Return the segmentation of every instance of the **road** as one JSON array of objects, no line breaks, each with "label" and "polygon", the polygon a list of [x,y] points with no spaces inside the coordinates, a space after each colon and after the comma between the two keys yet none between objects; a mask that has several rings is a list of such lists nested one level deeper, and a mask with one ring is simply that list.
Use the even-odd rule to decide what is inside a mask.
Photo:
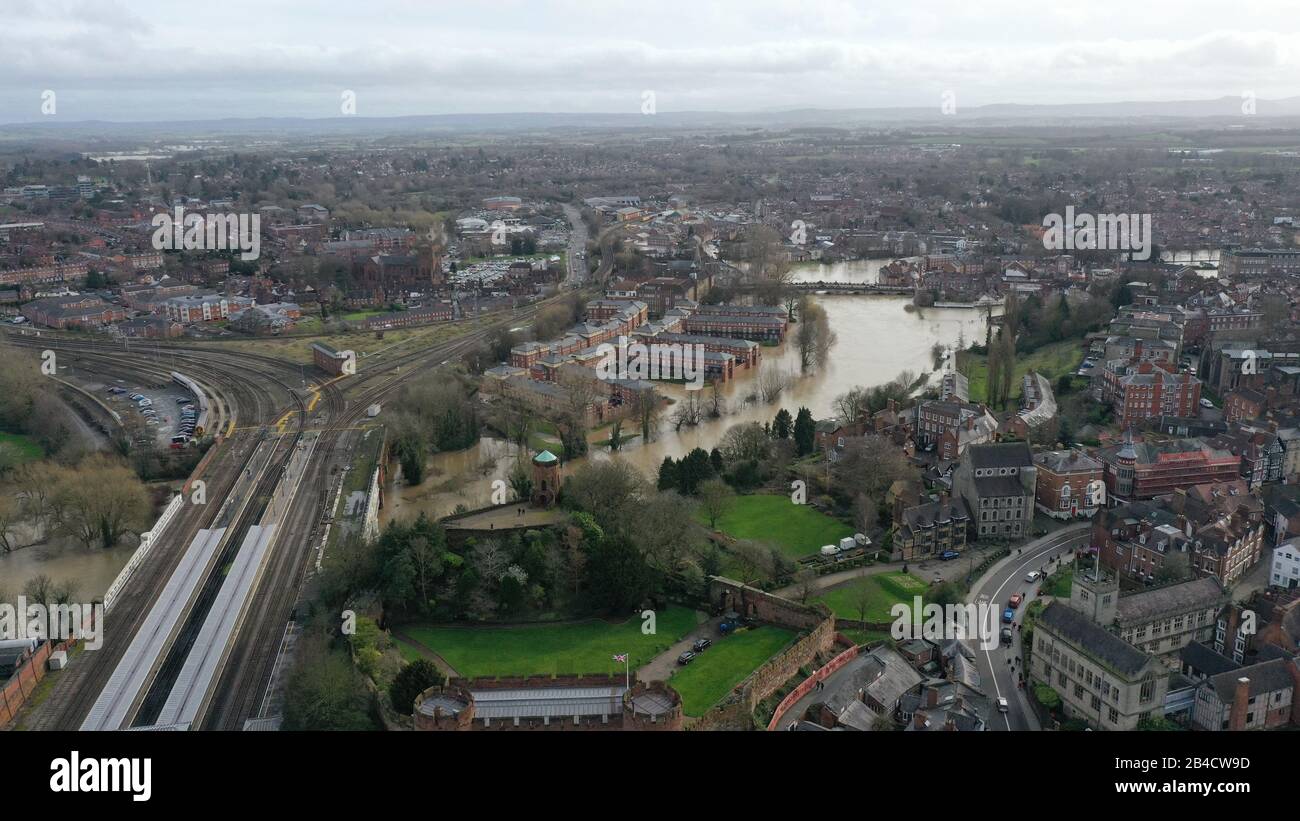
[{"label": "road", "polygon": [[[974,584],[966,600],[970,603],[988,602],[1001,612],[1011,595],[1019,592],[1026,599],[1015,612],[1015,623],[1019,623],[1029,602],[1038,596],[1039,583],[1027,583],[1024,576],[1031,571],[1050,572],[1056,567],[1055,560],[1068,555],[1075,547],[1087,545],[1090,523],[1085,522],[1071,525],[1021,547],[1012,549],[1011,555],[999,562]],[[989,729],[1022,731],[1039,729],[1036,719],[1018,685],[1020,646],[1019,630],[1015,629],[1012,647],[999,646],[992,650],[984,649],[978,641],[968,641],[975,653],[983,691],[996,703],[996,699],[1003,697],[1008,699],[1008,711],[990,719]]]},{"label": "road", "polygon": [[570,234],[567,255],[567,267],[566,284],[570,287],[580,287],[586,282],[588,269],[586,257],[586,250],[588,239],[588,230],[579,210],[576,206],[567,203],[562,205],[566,218],[570,224]]}]

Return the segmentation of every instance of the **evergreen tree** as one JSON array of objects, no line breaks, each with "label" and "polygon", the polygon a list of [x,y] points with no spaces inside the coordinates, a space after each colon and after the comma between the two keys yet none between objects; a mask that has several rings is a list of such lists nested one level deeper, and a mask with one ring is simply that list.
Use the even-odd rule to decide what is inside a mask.
[{"label": "evergreen tree", "polygon": [[724,471],[724,461],[721,451],[716,447],[711,450],[709,457],[714,474],[721,475]]},{"label": "evergreen tree", "polygon": [[805,407],[801,407],[798,411],[793,428],[793,435],[796,445],[797,455],[802,456],[810,454],[815,450],[815,423],[810,411]]},{"label": "evergreen tree", "polygon": [[657,483],[657,489],[661,491],[676,489],[678,485],[678,472],[677,465],[672,457],[665,457],[659,469]]},{"label": "evergreen tree", "polygon": [[781,408],[777,413],[772,424],[773,438],[782,439],[788,439],[791,435],[793,424],[791,417],[787,409]]}]

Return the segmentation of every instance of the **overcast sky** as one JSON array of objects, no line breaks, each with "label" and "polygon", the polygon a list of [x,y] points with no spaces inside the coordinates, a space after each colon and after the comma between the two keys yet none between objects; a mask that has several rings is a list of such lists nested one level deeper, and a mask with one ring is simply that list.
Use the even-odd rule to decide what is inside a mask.
[{"label": "overcast sky", "polygon": [[758,110],[797,107],[939,106],[944,91],[952,90],[958,105],[1206,99],[1252,91],[1262,99],[1300,95],[1300,17],[1286,0],[1180,0],[1085,0],[1054,4],[984,0],[721,0],[639,0],[508,0],[451,2],[220,0],[3,0],[0,4],[0,122],[42,121],[41,92],[55,91],[56,117],[72,120],[151,120],[270,116],[339,117],[342,91],[355,91],[358,116],[500,112],[639,112],[644,91],[653,90],[658,110]]}]

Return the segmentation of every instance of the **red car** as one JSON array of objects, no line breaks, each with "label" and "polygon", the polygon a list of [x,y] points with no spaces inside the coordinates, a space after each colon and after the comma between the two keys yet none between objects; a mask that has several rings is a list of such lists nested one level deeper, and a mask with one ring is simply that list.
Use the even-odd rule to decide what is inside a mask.
[{"label": "red car", "polygon": [[1013,609],[1018,608],[1023,600],[1022,594],[1013,594],[1008,601],[1008,606]]}]

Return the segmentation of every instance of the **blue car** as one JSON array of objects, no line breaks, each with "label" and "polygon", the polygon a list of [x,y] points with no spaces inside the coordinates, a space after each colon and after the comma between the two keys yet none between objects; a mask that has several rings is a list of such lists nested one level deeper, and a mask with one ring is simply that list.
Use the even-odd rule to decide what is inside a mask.
[{"label": "blue car", "polygon": [[946,561],[958,558],[960,554],[955,551],[945,551],[939,557],[941,561]]},{"label": "blue car", "polygon": [[1006,608],[1002,615],[1002,622],[1008,624],[1013,624],[1015,612],[1012,608]]}]

